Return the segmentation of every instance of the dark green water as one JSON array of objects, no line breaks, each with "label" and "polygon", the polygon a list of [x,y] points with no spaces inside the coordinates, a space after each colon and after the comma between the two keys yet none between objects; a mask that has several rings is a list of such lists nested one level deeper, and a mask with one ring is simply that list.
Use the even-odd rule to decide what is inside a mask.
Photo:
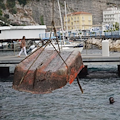
[{"label": "dark green water", "polygon": [[[12,78],[2,79],[0,81],[0,120],[120,120],[120,78],[117,74],[117,66],[106,66],[98,67],[90,66],[90,68],[88,68],[89,75],[85,78],[83,78],[79,80],[84,91],[84,93],[82,94],[77,84],[77,83],[76,79],[71,85],[67,84],[66,86],[61,89],[56,90],[49,94],[32,94],[23,92],[15,91],[12,87]],[[109,104],[109,97],[113,96],[116,102],[113,105]],[[7,80],[7,82],[1,82],[4,81]]]}]

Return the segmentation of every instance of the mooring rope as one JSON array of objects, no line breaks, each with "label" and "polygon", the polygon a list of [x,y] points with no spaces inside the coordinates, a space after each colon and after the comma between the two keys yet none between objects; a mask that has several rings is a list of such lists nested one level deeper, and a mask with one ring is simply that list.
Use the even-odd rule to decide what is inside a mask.
[{"label": "mooring rope", "polygon": [[[60,47],[59,47],[59,42],[58,42],[57,34],[56,34],[56,28],[55,28],[55,24],[54,24],[54,0],[52,0],[52,3],[53,3],[53,7],[52,7],[52,23],[51,23],[53,27],[52,28],[54,30],[54,33],[56,37],[56,41],[58,45],[58,48],[59,48],[59,53],[55,46],[53,45],[53,43],[51,42],[52,40],[51,40],[51,32],[50,32],[50,37],[49,40],[43,45],[34,51],[34,52],[21,61],[21,62],[23,61],[38,50],[41,49],[44,46],[44,48],[42,50],[33,62],[29,67],[26,72],[24,74],[19,83],[19,86],[22,83],[30,68],[32,67],[33,64],[35,63],[35,62],[44,50],[48,44],[51,43],[51,44],[55,50],[63,61],[64,62],[67,68],[67,71],[68,71],[68,66],[67,63],[65,61],[62,56],[60,55]],[[38,43],[39,44],[40,42]],[[51,31],[53,31],[51,30]],[[45,46],[44,46],[45,45]]]},{"label": "mooring rope", "polygon": [[[51,41],[47,41],[46,44],[40,53],[33,62],[29,67],[27,71],[26,71],[21,79],[19,84],[21,84],[29,70],[38,58],[43,51],[50,42]],[[39,49],[40,49],[40,48],[39,47]],[[37,48],[37,50],[38,50],[38,49]]]}]

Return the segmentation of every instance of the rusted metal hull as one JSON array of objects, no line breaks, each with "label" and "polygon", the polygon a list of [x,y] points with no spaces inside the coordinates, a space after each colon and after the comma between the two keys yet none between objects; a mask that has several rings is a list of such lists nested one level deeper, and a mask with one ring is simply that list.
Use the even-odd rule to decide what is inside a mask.
[{"label": "rusted metal hull", "polygon": [[84,66],[82,60],[81,55],[79,51],[62,51],[60,54],[64,60],[64,62],[61,58],[56,51],[52,50],[44,50],[41,54],[42,49],[40,49],[38,50],[30,56],[17,65],[14,72],[13,88],[20,91],[31,92],[31,93],[40,94],[49,93],[54,90],[62,87],[66,85],[68,81],[71,84],[77,76]]}]

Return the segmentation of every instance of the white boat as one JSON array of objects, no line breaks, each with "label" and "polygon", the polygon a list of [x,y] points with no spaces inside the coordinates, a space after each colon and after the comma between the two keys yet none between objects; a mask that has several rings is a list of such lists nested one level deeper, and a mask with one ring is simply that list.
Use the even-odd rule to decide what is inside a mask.
[{"label": "white boat", "polygon": [[[64,50],[64,51],[74,51],[74,50],[78,50],[79,51],[82,52],[83,49],[83,45],[79,44],[75,42],[69,42],[69,41],[65,42],[65,44],[61,44],[60,42],[59,45],[61,51],[62,50],[63,51]],[[46,48],[45,49],[50,49],[50,50],[54,50],[56,48],[58,50],[60,49],[58,48],[58,44],[56,44],[56,42],[52,42],[53,43],[46,46]],[[53,47],[52,44],[55,46]],[[55,48],[54,47],[55,47]]]},{"label": "white boat", "polygon": [[4,43],[0,43],[0,48],[2,48],[2,49],[7,47],[8,45],[8,43],[6,42],[2,42]]},{"label": "white boat", "polygon": [[[59,48],[60,48],[61,51],[73,51],[76,50],[82,52],[83,49],[83,45],[80,44],[75,42],[69,42],[69,41],[65,42],[65,44],[63,44],[64,43],[59,41],[59,48],[58,48],[58,45],[55,40],[52,40],[52,44],[50,43],[45,47],[45,45],[43,46],[43,49],[45,47],[45,49],[54,50],[57,49],[59,51]],[[34,52],[37,48],[35,45],[31,45],[27,51],[28,54],[29,52],[31,53]],[[54,44],[52,45],[52,44]],[[54,47],[53,46],[54,45]],[[39,47],[40,47],[40,46]],[[55,47],[55,48],[54,48]]]}]

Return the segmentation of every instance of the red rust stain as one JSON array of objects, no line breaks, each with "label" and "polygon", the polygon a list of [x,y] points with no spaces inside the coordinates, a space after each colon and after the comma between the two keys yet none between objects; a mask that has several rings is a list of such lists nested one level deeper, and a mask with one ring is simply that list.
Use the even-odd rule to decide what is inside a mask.
[{"label": "red rust stain", "polygon": [[[72,75],[70,75],[69,80],[69,84],[72,84],[73,80],[74,81],[78,74],[78,71],[74,70],[76,69],[71,69],[72,74],[71,72]],[[84,69],[84,65],[83,64],[80,68],[80,71],[83,67]],[[74,75],[73,73],[74,71]]]},{"label": "red rust stain", "polygon": [[71,71],[72,76],[75,72],[75,68],[72,68]]},{"label": "red rust stain", "polygon": [[65,66],[66,69],[68,69],[68,66]]},{"label": "red rust stain", "polygon": [[74,76],[72,75],[70,75],[69,82],[70,85],[74,80]]},{"label": "red rust stain", "polygon": [[[36,83],[43,80],[46,80],[46,85],[47,87],[47,82],[49,82],[49,83],[54,85],[55,86],[56,86],[56,82],[60,82],[61,86],[60,84],[59,88],[62,88],[66,81],[70,83],[71,84],[75,79],[82,68],[84,68],[84,67],[83,63],[80,63],[78,62],[80,67],[76,67],[77,65],[73,57],[71,56],[68,61],[67,65],[64,65],[64,69],[61,70],[63,71],[59,71],[59,70],[53,73],[53,71],[51,74],[51,71],[44,71],[47,69],[45,69],[56,56],[58,55],[57,52],[53,52],[49,57],[49,59],[45,60],[42,65],[37,67],[36,71],[34,70],[29,71],[31,70],[29,70],[27,74],[26,74],[24,79],[22,85],[26,85],[26,87],[30,85],[33,85],[34,82],[37,81]],[[24,70],[27,63],[28,65],[31,59],[34,60],[36,56],[37,58],[38,53],[40,53],[40,50],[38,51],[20,64],[22,66],[19,66],[20,71],[22,71],[21,68],[24,68]],[[34,93],[36,92],[34,91],[30,91]],[[54,83],[55,80],[55,85]],[[22,74],[21,75],[22,77]],[[22,91],[22,88],[21,89]],[[27,88],[26,89],[27,91]]]},{"label": "red rust stain", "polygon": [[[82,70],[85,66],[83,65],[82,64],[79,70]],[[80,72],[81,71],[79,71],[79,72]]]}]

